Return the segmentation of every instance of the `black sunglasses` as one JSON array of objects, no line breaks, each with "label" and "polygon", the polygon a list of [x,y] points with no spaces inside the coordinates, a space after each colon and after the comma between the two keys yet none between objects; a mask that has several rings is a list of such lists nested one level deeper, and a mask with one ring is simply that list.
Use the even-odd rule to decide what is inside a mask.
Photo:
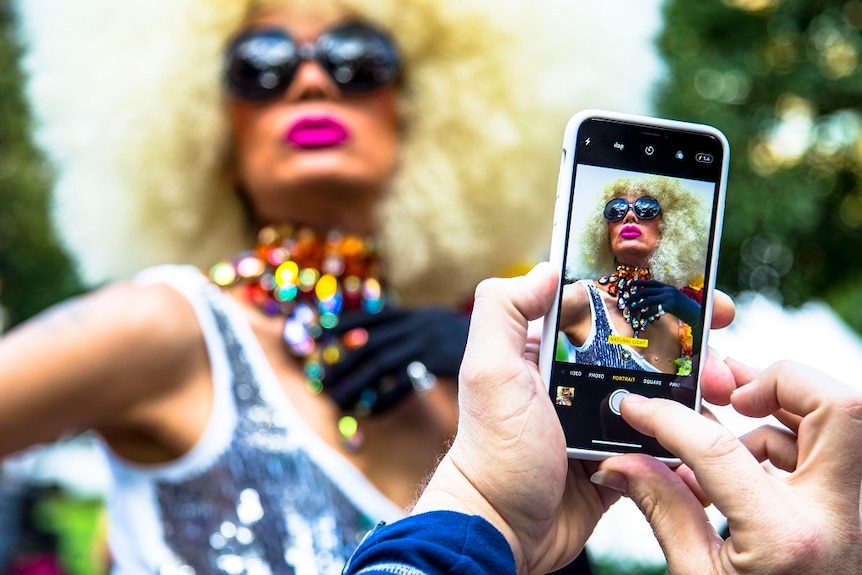
[{"label": "black sunglasses", "polygon": [[400,53],[392,40],[384,31],[362,23],[349,23],[327,30],[312,44],[299,44],[286,30],[279,28],[256,28],[242,33],[232,42],[227,52],[225,78],[228,91],[235,98],[251,102],[265,102],[279,97],[288,88],[301,64],[306,60],[314,60],[329,74],[342,93],[354,95],[368,94],[395,82],[400,72]]},{"label": "black sunglasses", "polygon": [[616,198],[609,201],[605,206],[603,214],[605,219],[609,222],[617,222],[623,219],[630,208],[638,218],[642,220],[650,220],[656,218],[661,211],[659,202],[656,199],[649,196],[643,196],[636,199],[633,203],[628,203],[624,198]]}]

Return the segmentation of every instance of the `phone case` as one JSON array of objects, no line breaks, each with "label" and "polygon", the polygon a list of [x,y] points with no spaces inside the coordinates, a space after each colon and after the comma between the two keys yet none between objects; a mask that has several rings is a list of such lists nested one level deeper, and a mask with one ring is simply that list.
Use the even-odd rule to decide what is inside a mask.
[{"label": "phone case", "polygon": [[[637,380],[639,387],[631,390],[641,394],[652,389],[643,387],[643,381],[660,381],[662,385],[673,386],[674,382],[667,373],[660,373],[651,378],[639,371],[649,367],[644,359],[636,368],[608,367],[598,364],[581,369],[581,364],[555,360],[560,353],[557,339],[561,297],[568,269],[567,250],[575,241],[566,235],[574,226],[573,222],[577,214],[572,211],[572,198],[578,190],[576,183],[575,166],[584,174],[588,169],[595,173],[601,173],[605,166],[588,164],[579,165],[577,137],[581,127],[588,122],[605,130],[604,126],[619,127],[622,135],[632,132],[627,126],[634,126],[639,138],[657,138],[637,141],[657,142],[654,147],[650,142],[642,149],[626,152],[624,147],[629,145],[623,136],[605,153],[620,165],[607,167],[607,174],[644,173],[644,180],[664,178],[680,182],[680,187],[698,185],[696,178],[661,175],[661,169],[652,167],[653,154],[648,153],[652,147],[656,161],[655,166],[666,165],[675,170],[684,166],[697,176],[699,168],[717,174],[718,181],[713,187],[710,210],[708,243],[703,247],[707,264],[704,268],[701,312],[702,344],[690,354],[692,359],[696,352],[697,364],[690,366],[695,379],[693,408],[699,411],[701,403],[699,377],[705,361],[714,287],[718,258],[718,247],[723,218],[727,173],[729,162],[729,146],[724,135],[716,128],[706,125],[599,110],[585,110],[574,115],[567,124],[564,135],[549,260],[562,274],[553,306],[545,318],[540,353],[540,370],[561,418],[561,423],[567,432],[568,455],[573,458],[598,460],[625,452],[650,452],[645,449],[639,451],[623,441],[614,441],[618,437],[625,437],[628,426],[619,415],[619,401],[632,388],[626,385],[629,379]],[[598,429],[595,437],[610,438],[592,448],[571,445],[568,438],[574,426],[589,426]],[[598,396],[602,390],[608,392],[598,400],[588,400],[598,404],[597,409],[590,408],[587,418],[567,419],[569,410],[586,392],[577,393],[583,389]],[[697,151],[701,136],[707,136],[715,141],[721,152],[721,160],[711,167],[707,161],[714,155]],[[553,384],[552,373],[555,365],[561,370],[571,365],[570,374],[578,383],[568,387]],[[659,151],[667,156],[668,146],[679,141],[686,142],[693,142],[691,150],[680,148],[672,159],[659,159]],[[630,171],[624,168],[626,160],[619,160],[613,155],[618,150],[621,156],[628,152],[637,163]],[[670,465],[679,464],[678,460],[668,454],[652,453]],[[585,380],[587,375],[604,378],[595,385],[606,389],[593,389],[592,382]],[[619,209],[626,208],[625,218],[636,209],[630,202],[625,207],[618,201]],[[622,356],[638,349],[620,344]],[[637,344],[636,337],[608,336]],[[671,326],[673,315],[669,314],[668,319],[653,320]],[[682,343],[685,322],[679,319],[680,339]],[[669,216],[661,209],[661,225],[665,225]],[[621,383],[617,385],[605,385],[611,376]],[[584,140],[581,149],[590,151],[591,142]],[[685,381],[681,365],[676,377]],[[594,321],[597,314],[595,302],[591,306]],[[664,316],[664,310],[659,306],[655,315]],[[650,323],[643,333],[648,333],[650,328],[657,330]],[[612,139],[602,144],[610,146]],[[616,349],[616,344],[607,344],[612,348]],[[638,335],[637,328],[633,328],[634,334]],[[643,213],[648,216],[648,210],[644,209]],[[701,159],[697,154],[706,154]],[[580,348],[569,343],[569,347]]]}]

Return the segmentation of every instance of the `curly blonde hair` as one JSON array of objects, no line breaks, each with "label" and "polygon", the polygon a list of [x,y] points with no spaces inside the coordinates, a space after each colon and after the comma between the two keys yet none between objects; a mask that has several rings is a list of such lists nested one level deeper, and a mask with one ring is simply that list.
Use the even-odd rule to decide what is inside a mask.
[{"label": "curly blonde hair", "polygon": [[[528,4],[477,0],[277,0],[294,9],[330,7],[355,13],[391,31],[406,61],[400,106],[405,126],[397,171],[380,209],[378,227],[388,278],[406,302],[453,304],[468,298],[476,282],[542,256],[550,234],[559,149],[566,118],[582,107],[602,107],[647,114],[650,88],[660,66],[650,42],[659,25],[658,2],[623,0],[635,14],[623,35],[610,7],[591,5],[588,13],[579,14],[571,1],[537,0]],[[221,76],[225,46],[253,11],[269,0],[83,0],[72,2],[17,0],[28,95],[36,121],[35,137],[56,171],[52,210],[59,235],[78,262],[80,276],[90,284],[126,277],[147,266],[168,262],[208,266],[250,245],[254,230],[227,173],[231,149]],[[590,46],[602,33],[614,38],[615,48],[596,55]]]},{"label": "curly blonde hair", "polygon": [[708,207],[699,196],[684,187],[679,180],[660,176],[652,176],[639,179],[621,178],[608,185],[599,196],[593,213],[599,216],[588,218],[581,237],[582,261],[585,265],[575,272],[579,278],[595,278],[608,274],[615,266],[614,256],[611,252],[607,221],[602,217],[604,207],[611,199],[630,195],[654,197],[661,207],[659,240],[649,265],[655,280],[677,287],[687,286],[704,278],[709,229]]}]

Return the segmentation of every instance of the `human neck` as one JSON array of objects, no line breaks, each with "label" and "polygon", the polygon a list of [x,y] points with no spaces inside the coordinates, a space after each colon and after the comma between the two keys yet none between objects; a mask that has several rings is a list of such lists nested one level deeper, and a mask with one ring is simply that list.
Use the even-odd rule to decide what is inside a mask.
[{"label": "human neck", "polygon": [[623,262],[615,258],[614,263],[615,267],[634,268],[649,269],[650,265],[649,258],[644,258],[640,260],[630,260]]},{"label": "human neck", "polygon": [[262,231],[267,236],[266,230],[275,230],[281,235],[287,237],[301,233],[306,234],[310,232],[323,238],[330,233],[367,238],[374,237],[373,226],[357,221],[340,221],[330,217],[318,219],[312,218],[293,218],[289,220],[284,219],[265,221],[256,225],[257,236],[259,240]]},{"label": "human neck", "polygon": [[279,226],[305,227],[321,231],[336,229],[344,233],[365,236],[372,235],[376,230],[379,192],[356,184],[351,186],[342,185],[338,182],[304,182],[287,188],[274,188],[266,192],[258,192],[257,198],[252,200],[250,207],[255,218],[262,228],[264,225]]}]

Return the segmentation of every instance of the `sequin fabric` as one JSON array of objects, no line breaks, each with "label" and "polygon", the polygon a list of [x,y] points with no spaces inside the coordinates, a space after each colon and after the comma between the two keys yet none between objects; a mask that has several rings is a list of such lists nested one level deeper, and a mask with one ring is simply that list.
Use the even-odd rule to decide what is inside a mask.
[{"label": "sequin fabric", "polygon": [[160,481],[155,488],[164,530],[165,541],[174,555],[173,563],[161,566],[160,575],[223,574],[231,575],[302,574],[337,575],[362,537],[375,524],[350,502],[325,472],[313,461],[296,436],[299,431],[288,425],[283,414],[265,398],[237,335],[222,311],[210,303],[223,338],[234,379],[233,392],[238,419],[231,444],[214,462],[199,475],[177,482]]},{"label": "sequin fabric", "polygon": [[587,289],[591,302],[594,315],[595,333],[592,341],[585,342],[584,346],[574,351],[574,357],[572,361],[587,365],[601,365],[607,367],[658,371],[654,368],[650,369],[644,360],[639,362],[632,351],[621,345],[608,343],[608,337],[613,334],[610,322],[599,291],[591,281],[579,282]]}]

